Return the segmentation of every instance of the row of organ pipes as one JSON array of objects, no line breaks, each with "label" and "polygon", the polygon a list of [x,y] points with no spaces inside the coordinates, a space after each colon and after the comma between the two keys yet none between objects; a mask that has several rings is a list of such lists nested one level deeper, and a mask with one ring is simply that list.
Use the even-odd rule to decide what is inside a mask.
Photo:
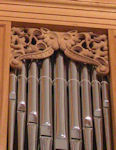
[{"label": "row of organ pipes", "polygon": [[8,138],[8,150],[53,150],[51,149],[60,150],[104,150],[104,146],[106,150],[112,150],[111,125],[110,109],[109,88],[109,84],[106,78],[102,77],[99,81],[95,68],[90,69],[91,67],[87,65],[80,65],[71,60],[67,60],[61,52],[59,52],[52,58],[47,58],[41,61],[38,60],[39,64],[35,61],[29,62],[23,61],[22,70],[18,71],[14,70],[11,70],[10,75],[9,107]]}]

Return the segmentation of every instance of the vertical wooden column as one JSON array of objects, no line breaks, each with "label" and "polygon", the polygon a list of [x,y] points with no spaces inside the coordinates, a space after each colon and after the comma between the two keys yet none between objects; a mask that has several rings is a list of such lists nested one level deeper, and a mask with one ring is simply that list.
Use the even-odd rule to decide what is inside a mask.
[{"label": "vertical wooden column", "polygon": [[111,99],[112,115],[112,119],[113,131],[112,129],[113,133],[113,140],[114,150],[116,150],[116,30],[110,30],[108,31],[109,41],[109,57],[110,61],[109,59],[110,65],[110,84],[111,82],[110,86],[112,87],[110,87],[111,95]]},{"label": "vertical wooden column", "polygon": [[8,97],[9,81],[9,64],[10,48],[10,38],[11,24],[10,22],[0,21],[0,150],[6,150],[7,140],[7,125],[8,109]]}]

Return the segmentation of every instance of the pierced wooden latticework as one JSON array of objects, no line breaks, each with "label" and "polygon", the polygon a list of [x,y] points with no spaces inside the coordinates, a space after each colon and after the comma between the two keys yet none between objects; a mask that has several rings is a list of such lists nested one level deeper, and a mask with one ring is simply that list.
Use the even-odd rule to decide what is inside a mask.
[{"label": "pierced wooden latticework", "polygon": [[66,56],[75,61],[82,62],[82,63],[95,65],[96,67],[97,72],[102,75],[108,74],[109,70],[108,57],[107,35],[101,35],[95,34],[92,32],[84,32],[78,33],[78,31],[60,32],[55,32],[45,28],[35,29],[37,28],[14,28],[16,27],[12,28],[11,37],[11,60],[10,58],[11,67],[16,68],[21,68],[22,64],[22,60],[27,59],[41,59],[49,57],[54,54],[54,51],[58,51],[59,50],[63,51]]}]

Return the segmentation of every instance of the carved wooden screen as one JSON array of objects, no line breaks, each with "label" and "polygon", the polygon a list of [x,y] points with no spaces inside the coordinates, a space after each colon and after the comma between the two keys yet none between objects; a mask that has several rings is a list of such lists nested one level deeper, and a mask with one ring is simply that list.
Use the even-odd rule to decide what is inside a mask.
[{"label": "carved wooden screen", "polygon": [[94,150],[102,150],[105,148],[108,150],[112,150],[111,133],[110,103],[108,72],[109,74],[108,54],[107,35],[100,35],[90,32],[77,33],[79,31],[59,32],[54,32],[44,28],[37,29],[33,28],[12,28],[11,43],[12,54],[11,57],[10,89],[9,96],[9,114],[8,137],[8,149],[11,150],[15,149],[22,150],[26,149],[33,150],[39,149],[44,150],[58,149],[63,150]]}]

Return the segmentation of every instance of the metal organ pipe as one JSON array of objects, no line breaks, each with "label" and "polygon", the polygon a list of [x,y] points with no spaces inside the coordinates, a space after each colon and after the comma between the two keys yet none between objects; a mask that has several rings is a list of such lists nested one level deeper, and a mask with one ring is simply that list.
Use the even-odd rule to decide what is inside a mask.
[{"label": "metal organ pipe", "polygon": [[74,62],[70,60],[69,64],[68,73],[68,81],[69,97],[69,115],[70,121],[69,119],[70,129],[70,136],[71,150],[75,150],[76,149],[81,150],[82,148],[82,137],[81,120],[81,112],[80,95],[80,89],[79,72],[79,66]]},{"label": "metal organ pipe", "polygon": [[13,150],[14,143],[15,137],[14,139],[14,134],[16,126],[15,124],[16,108],[17,94],[17,90],[16,92],[17,88],[16,88],[17,82],[16,71],[12,71],[10,74],[10,79],[8,80],[10,80],[9,95],[9,108],[8,121],[9,119],[8,126],[8,150]]},{"label": "metal organ pipe", "polygon": [[66,90],[67,86],[66,75],[66,68],[64,60],[62,53],[58,52],[60,53],[57,53],[56,58],[54,69],[54,101],[54,148],[57,149],[63,149],[61,150],[69,149],[68,146],[68,132],[67,109],[67,94]]},{"label": "metal organ pipe", "polygon": [[112,150],[112,145],[111,130],[111,120],[110,115],[111,117],[110,110],[110,101],[109,97],[110,99],[109,94],[109,84],[107,80],[103,79],[101,83],[102,89],[102,97],[103,109],[104,121],[105,131],[106,145],[107,150]]},{"label": "metal organ pipe", "polygon": [[103,150],[103,121],[102,108],[101,93],[101,85],[99,81],[98,82],[98,78],[96,70],[94,69],[92,73],[92,87],[93,103],[93,108],[94,124],[95,128],[96,142],[97,150]]},{"label": "metal organ pipe", "polygon": [[29,71],[28,74],[28,113],[27,120],[28,136],[28,149],[31,150],[36,150],[37,148],[37,144],[38,128],[38,68],[36,62],[32,62],[30,65]]},{"label": "metal organ pipe", "polygon": [[93,126],[92,111],[91,95],[91,89],[90,74],[88,67],[85,64],[82,68],[81,73],[81,90],[82,98],[81,96],[82,104],[82,112],[83,128],[84,140],[84,144],[85,150],[93,150]]},{"label": "metal organ pipe", "polygon": [[43,60],[42,65],[40,71],[40,80],[39,78],[40,84],[40,139],[41,149],[44,150],[51,150],[52,148],[53,135],[53,131],[52,114],[52,100],[53,102],[52,95],[52,81],[51,74],[52,76],[51,67],[51,62],[50,58],[47,58]]},{"label": "metal organ pipe", "polygon": [[23,62],[22,67],[21,71],[18,74],[18,95],[17,110],[17,122],[18,138],[18,150],[24,150],[25,137],[25,133],[26,119],[26,96],[27,80],[27,76],[26,67],[24,63]]},{"label": "metal organ pipe", "polygon": [[[110,109],[109,84],[107,78],[103,78],[101,83],[101,77],[98,77],[96,70],[89,65],[84,64],[83,66],[78,63],[78,64],[72,60],[66,59],[63,53],[60,51],[56,52],[55,56],[50,58],[46,58],[42,60],[38,63],[35,61],[29,62],[23,62],[22,68],[17,74],[15,70],[11,70],[10,77],[9,97],[8,132],[8,150],[13,150],[17,148],[17,150],[73,150],[103,150],[105,146],[107,150],[113,150],[112,143]],[[103,137],[105,132],[105,138]]]}]

